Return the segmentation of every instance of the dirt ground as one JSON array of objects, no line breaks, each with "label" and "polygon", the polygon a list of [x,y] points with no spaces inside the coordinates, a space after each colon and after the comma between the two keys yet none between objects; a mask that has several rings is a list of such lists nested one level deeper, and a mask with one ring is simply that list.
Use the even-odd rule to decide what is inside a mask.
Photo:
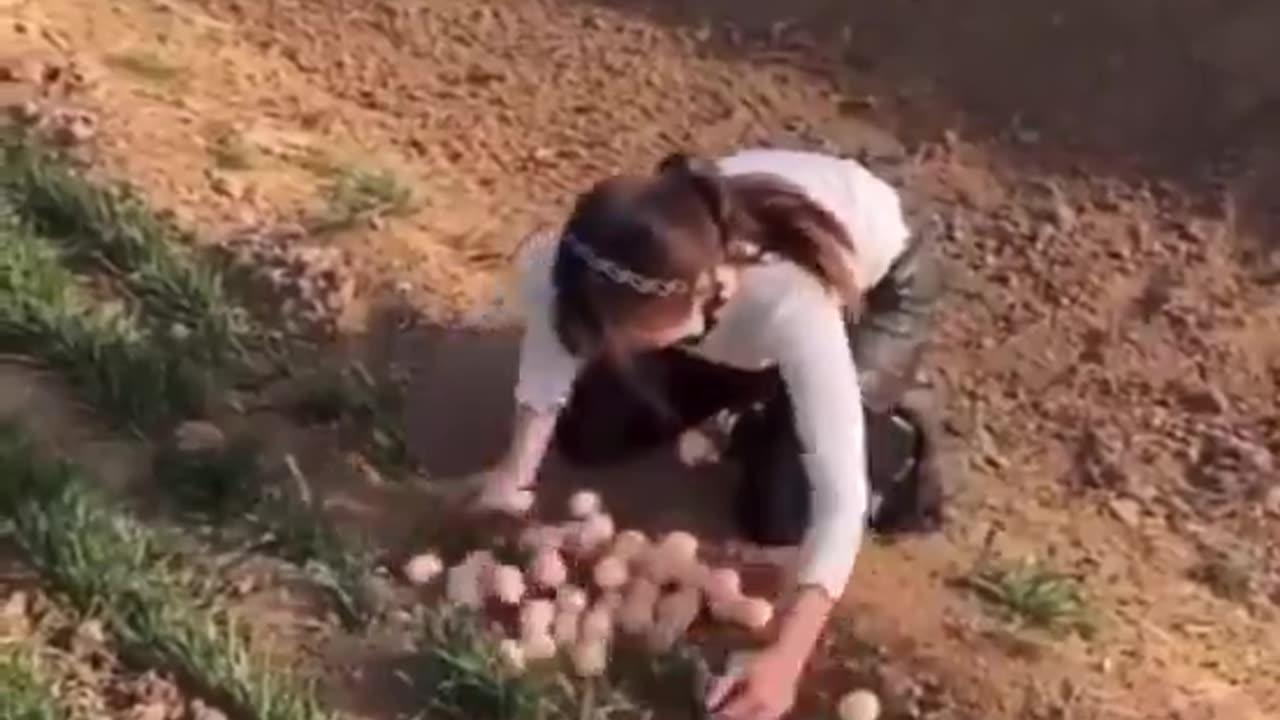
[{"label": "dirt ground", "polygon": [[[750,143],[823,148],[861,158],[946,224],[949,291],[930,368],[947,395],[955,499],[942,535],[867,548],[843,605],[853,630],[920,686],[938,688],[940,718],[1280,718],[1280,197],[1273,190],[1280,177],[1280,7],[1263,1],[871,2],[463,0],[0,0],[0,53],[67,59],[80,75],[70,92],[55,78],[27,78],[54,105],[84,109],[97,121],[88,147],[114,176],[127,177],[215,242],[239,226],[297,221],[321,209],[323,168],[388,168],[413,190],[409,211],[368,225],[299,240],[338,249],[355,289],[339,325],[339,349],[408,366],[416,380],[407,422],[417,450],[437,474],[459,473],[496,451],[510,366],[510,341],[493,335],[446,337],[426,327],[386,322],[386,299],[403,297],[430,319],[454,324],[498,294],[511,248],[533,227],[555,223],[574,193],[605,172],[643,168],[677,145],[712,154]],[[1014,557],[1030,553],[1081,575],[1103,626],[1095,638],[1027,642],[1006,632],[948,580],[966,574],[985,548]],[[608,502],[652,526],[683,524],[716,502],[717,485],[702,482],[692,503],[679,485],[650,492],[654,469],[631,469],[605,486]],[[330,487],[347,521],[390,545],[401,544],[419,519],[415,489]],[[225,137],[241,138],[253,162],[218,162]],[[311,438],[304,465],[328,466],[324,438]],[[1242,577],[1228,588],[1204,578]],[[466,400],[436,393],[471,389]],[[393,717],[363,706],[360,716]]]}]

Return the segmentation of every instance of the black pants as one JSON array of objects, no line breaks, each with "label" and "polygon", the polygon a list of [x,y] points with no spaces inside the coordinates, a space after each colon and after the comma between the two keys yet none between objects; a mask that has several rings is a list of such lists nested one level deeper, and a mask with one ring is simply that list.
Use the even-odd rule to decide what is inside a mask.
[{"label": "black pants", "polygon": [[[570,462],[591,467],[618,462],[674,441],[683,431],[726,409],[740,413],[729,442],[728,459],[741,467],[735,513],[744,536],[761,544],[788,545],[798,543],[809,525],[811,492],[786,388],[777,370],[751,372],[709,363],[675,348],[638,354],[625,369],[604,362],[590,363],[579,377],[556,429],[555,446]],[[927,337],[932,306],[940,288],[936,263],[928,247],[918,241],[869,294],[858,318],[849,318],[850,349],[859,370],[865,408],[869,471],[873,501],[871,527],[882,532],[935,529],[941,522],[942,488],[936,459],[937,417],[928,390],[917,382],[917,372]]]}]

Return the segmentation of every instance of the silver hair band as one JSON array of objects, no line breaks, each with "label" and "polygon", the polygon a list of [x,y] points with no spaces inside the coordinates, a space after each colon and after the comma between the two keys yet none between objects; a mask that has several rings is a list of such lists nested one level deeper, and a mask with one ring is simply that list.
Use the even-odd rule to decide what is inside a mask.
[{"label": "silver hair band", "polygon": [[587,265],[593,271],[604,276],[613,282],[626,286],[643,295],[662,297],[685,293],[689,288],[688,282],[677,279],[660,279],[639,274],[613,261],[603,257],[572,235],[566,233],[561,240],[569,250]]}]

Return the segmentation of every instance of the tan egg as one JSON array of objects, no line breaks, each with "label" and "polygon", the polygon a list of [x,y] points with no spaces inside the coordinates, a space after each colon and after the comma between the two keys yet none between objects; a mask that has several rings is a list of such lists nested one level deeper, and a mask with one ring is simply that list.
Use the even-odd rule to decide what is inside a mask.
[{"label": "tan egg", "polygon": [[582,613],[569,610],[559,610],[556,615],[552,627],[552,635],[558,647],[563,648],[571,648],[577,641],[579,637],[582,618]]},{"label": "tan egg", "polygon": [[698,544],[697,538],[688,532],[682,531],[673,531],[663,537],[660,544],[664,551],[670,554],[670,558],[677,561],[684,560],[692,560],[696,559]]},{"label": "tan egg", "polygon": [[520,609],[519,620],[522,636],[534,636],[548,633],[556,613],[556,608],[552,601],[544,599],[529,599],[524,602]]},{"label": "tan egg", "polygon": [[590,491],[577,491],[571,495],[568,501],[568,508],[571,517],[578,519],[585,519],[602,511],[603,505],[601,497],[598,493]]},{"label": "tan egg", "polygon": [[568,610],[579,614],[585,611],[588,605],[588,595],[586,591],[579,587],[572,585],[563,585],[556,590],[555,607],[562,611]]},{"label": "tan egg", "polygon": [[406,563],[403,569],[404,576],[411,584],[420,586],[429,584],[439,576],[444,570],[444,564],[440,557],[431,551],[413,556]]},{"label": "tan egg", "polygon": [[603,590],[615,590],[624,586],[627,582],[629,575],[626,562],[612,555],[606,555],[597,562],[593,569],[593,577],[595,584]]},{"label": "tan egg", "polygon": [[525,668],[525,658],[524,649],[520,642],[509,638],[505,638],[499,642],[497,650],[498,657],[504,668],[513,673],[521,673]]},{"label": "tan egg", "polygon": [[732,620],[750,630],[760,630],[766,628],[773,617],[774,609],[772,604],[762,598],[754,597],[742,597],[732,602],[731,607]]},{"label": "tan egg", "polygon": [[690,586],[664,596],[657,603],[655,621],[648,637],[650,649],[660,652],[670,650],[681,637],[683,637],[696,620],[702,607],[702,595],[698,588]]},{"label": "tan egg", "polygon": [[602,607],[598,604],[585,612],[582,619],[579,637],[580,642],[589,641],[597,641],[606,642],[612,637],[614,622],[613,616],[607,607]]},{"label": "tan egg", "polygon": [[557,653],[557,647],[555,641],[549,633],[524,635],[520,641],[525,659],[533,662],[553,659]]},{"label": "tan egg", "polygon": [[840,720],[877,720],[881,712],[881,704],[876,694],[864,689],[859,689],[846,694],[839,700],[837,713]]},{"label": "tan egg", "polygon": [[529,563],[529,579],[534,585],[551,590],[559,588],[566,580],[568,576],[568,569],[560,552],[552,548],[543,548],[536,553]]},{"label": "tan egg", "polygon": [[706,583],[706,581],[711,569],[696,560],[690,560],[676,561],[673,573],[675,582],[683,586],[691,586],[701,590]]},{"label": "tan egg", "polygon": [[702,584],[702,588],[710,604],[720,601],[731,601],[742,595],[741,579],[738,572],[731,568],[716,568],[708,571]]},{"label": "tan egg", "polygon": [[642,532],[635,530],[624,530],[616,534],[609,553],[630,564],[641,556],[650,543],[648,539]]},{"label": "tan egg", "polygon": [[526,591],[525,581],[522,572],[518,567],[511,565],[499,565],[493,569],[490,581],[492,595],[505,605],[518,605],[523,598]]},{"label": "tan egg", "polygon": [[559,550],[564,546],[566,533],[564,528],[555,526],[535,525],[524,529],[518,539],[518,546],[527,552],[535,553],[545,549],[552,549]]},{"label": "tan egg", "polygon": [[619,590],[608,590],[601,593],[596,602],[597,606],[609,612],[612,616],[616,616],[616,614],[623,604],[623,593]]},{"label": "tan egg", "polygon": [[613,538],[615,531],[615,525],[612,517],[604,513],[597,513],[586,518],[583,522],[580,533],[580,549],[585,553],[591,553],[608,544]]},{"label": "tan egg", "polygon": [[623,603],[617,615],[618,626],[625,632],[636,635],[645,634],[654,622],[656,604],[661,594],[659,586],[647,578],[641,577],[632,581],[625,591]]},{"label": "tan egg", "polygon": [[607,668],[608,658],[608,648],[607,643],[601,640],[589,640],[584,638],[578,642],[572,650],[571,659],[576,674],[583,678],[596,677],[604,674]]},{"label": "tan egg", "polygon": [[478,609],[484,605],[484,587],[481,581],[480,570],[473,566],[462,564],[449,569],[446,574],[446,597],[451,604],[473,609]]}]

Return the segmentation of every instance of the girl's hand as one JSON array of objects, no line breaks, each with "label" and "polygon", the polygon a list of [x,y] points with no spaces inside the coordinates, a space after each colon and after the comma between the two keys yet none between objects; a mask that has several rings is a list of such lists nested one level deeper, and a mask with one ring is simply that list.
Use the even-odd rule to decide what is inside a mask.
[{"label": "girl's hand", "polygon": [[718,720],[777,720],[787,713],[795,703],[799,681],[806,658],[779,642],[739,663],[732,663],[727,672],[713,683],[706,697],[707,710]]},{"label": "girl's hand", "polygon": [[521,474],[513,471],[505,464],[500,464],[463,481],[470,486],[471,494],[470,506],[475,510],[501,512],[514,515],[525,515],[532,505],[532,482]]}]

